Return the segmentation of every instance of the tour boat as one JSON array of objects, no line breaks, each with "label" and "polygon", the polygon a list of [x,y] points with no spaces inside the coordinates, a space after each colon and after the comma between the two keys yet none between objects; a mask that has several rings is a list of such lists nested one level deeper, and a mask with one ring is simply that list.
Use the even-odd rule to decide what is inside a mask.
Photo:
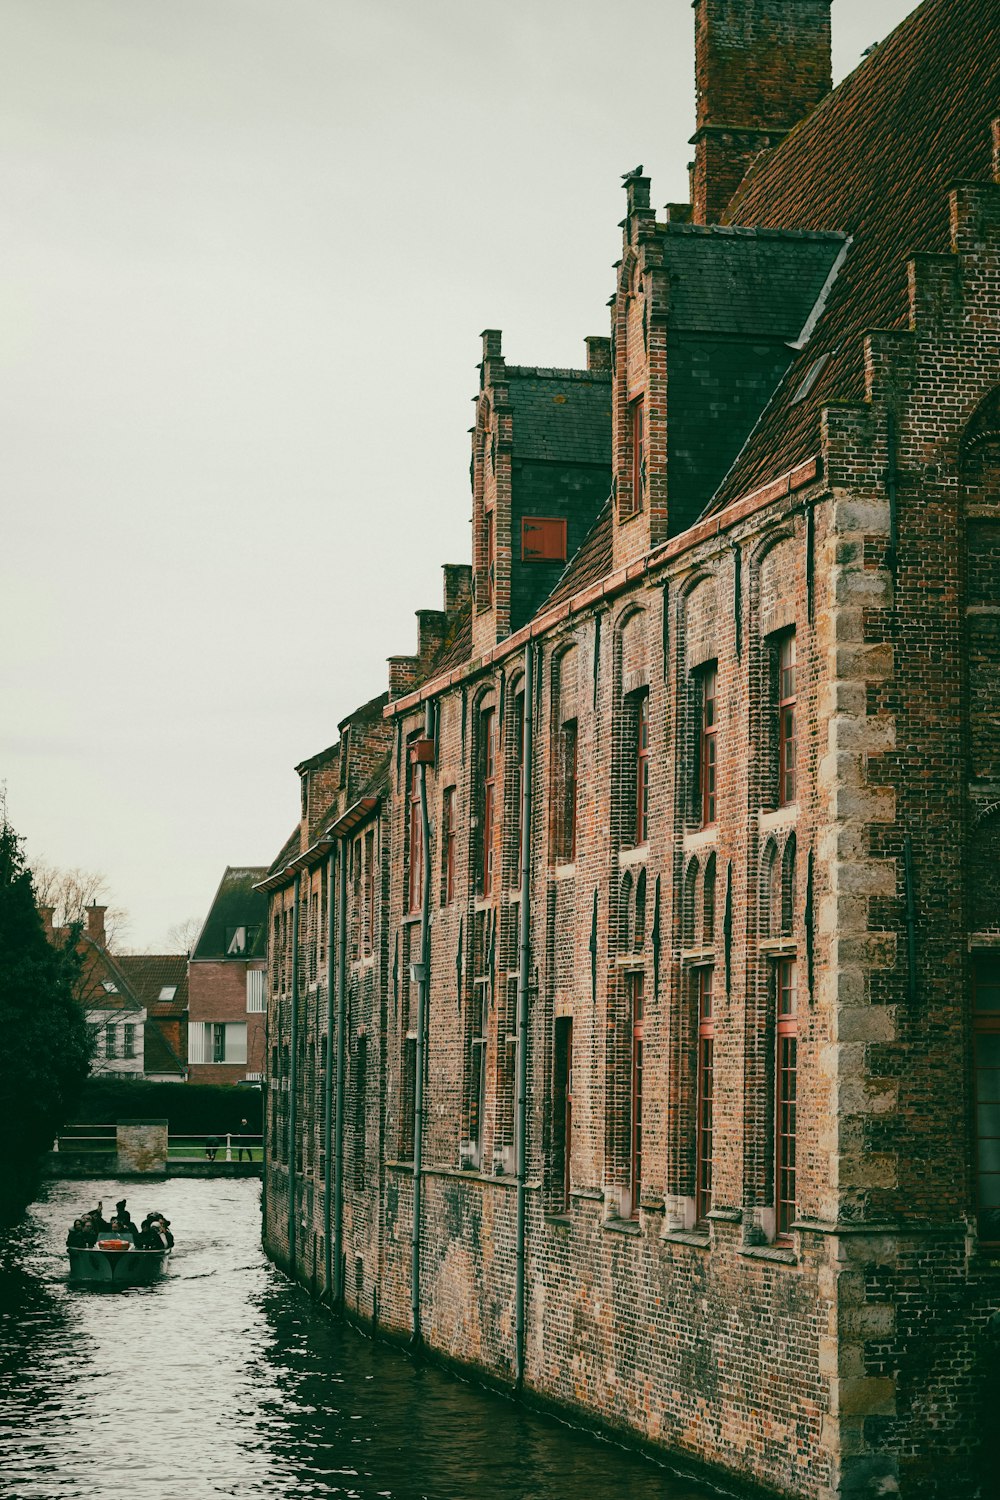
[{"label": "tour boat", "polygon": [[108,1284],[121,1287],[148,1284],[160,1274],[168,1250],[139,1250],[129,1240],[118,1238],[103,1238],[93,1248],[70,1248],[68,1252],[70,1260],[70,1276],[73,1280]]}]

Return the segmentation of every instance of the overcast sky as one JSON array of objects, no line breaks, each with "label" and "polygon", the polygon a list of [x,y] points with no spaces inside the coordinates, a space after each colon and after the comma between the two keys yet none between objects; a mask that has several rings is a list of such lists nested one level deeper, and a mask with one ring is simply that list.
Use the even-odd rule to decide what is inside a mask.
[{"label": "overcast sky", "polygon": [[[500,327],[511,362],[582,365],[584,335],[606,332],[623,205],[619,176],[641,161],[653,179],[654,204],[685,198],[693,119],[693,14],[688,0],[509,0],[501,7],[443,0],[0,0],[0,445],[4,523],[0,537],[0,778],[30,858],[106,872],[116,899],[132,913],[131,944],[159,951],[173,922],[205,913],[226,863],[270,863],[298,815],[295,763],[335,740],[337,720],[386,686],[386,656],[415,649],[414,609],[440,606],[442,562],[469,560],[468,436],[482,327]],[[907,0],[835,0],[835,75],[839,77],[915,6]],[[618,50],[626,34],[637,44],[625,68]]]}]

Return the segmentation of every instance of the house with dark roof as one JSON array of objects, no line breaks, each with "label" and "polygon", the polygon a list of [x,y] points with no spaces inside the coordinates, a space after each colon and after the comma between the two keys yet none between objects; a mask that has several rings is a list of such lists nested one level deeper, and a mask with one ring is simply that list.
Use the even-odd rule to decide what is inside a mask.
[{"label": "house with dark roof", "polygon": [[265,1246],[276,1260],[354,1316],[723,1479],[776,1495],[948,1497],[991,1494],[1000,1460],[991,1412],[1000,1300],[1000,0],[926,0],[836,88],[831,88],[831,0],[695,0],[697,113],[690,201],[656,212],[642,168],[626,173],[622,252],[614,269],[610,340],[591,339],[580,371],[507,364],[499,331],[485,333],[472,448],[473,566],[445,568],[445,609],[418,612],[418,652],[389,660],[389,694],[342,723],[337,744],[300,767],[301,821],[260,885],[271,901]]},{"label": "house with dark roof", "polygon": [[193,1084],[259,1084],[263,1082],[265,1049],[266,903],[255,886],[266,872],[263,867],[227,867],[187,964],[187,1080]]},{"label": "house with dark roof", "polygon": [[[133,987],[121,959],[110,952],[105,927],[106,907],[95,903],[85,908],[83,925],[76,936],[76,946],[82,963],[77,993],[85,1012],[94,1043],[91,1073],[139,1078],[145,1077],[145,1055],[149,1017],[145,1003]],[[59,945],[68,942],[72,929],[53,926],[54,908],[44,905],[39,908],[48,940]]]},{"label": "house with dark roof", "polygon": [[129,990],[146,1012],[144,1034],[143,1075],[148,1081],[185,1083],[187,1076],[188,961],[187,954],[167,955],[121,955],[116,961],[119,970],[126,980]]}]

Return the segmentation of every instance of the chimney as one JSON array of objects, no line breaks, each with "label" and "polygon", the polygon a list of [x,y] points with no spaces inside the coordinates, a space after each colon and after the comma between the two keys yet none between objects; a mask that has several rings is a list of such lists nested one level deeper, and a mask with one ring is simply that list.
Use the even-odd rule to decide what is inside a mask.
[{"label": "chimney", "polygon": [[775,145],[820,102],[832,86],[830,0],[695,0],[697,127],[692,143],[697,147],[692,172],[693,221],[697,224],[719,223],[755,157]]},{"label": "chimney", "polygon": [[611,344],[610,337],[593,335],[585,338],[585,345],[587,353],[587,367],[588,371],[610,372],[612,367],[611,358]]},{"label": "chimney", "polygon": [[39,905],[38,910],[42,921],[43,929],[46,938],[51,943],[55,941],[54,924],[53,922],[55,907],[50,905]]},{"label": "chimney", "polygon": [[95,903],[85,908],[86,935],[98,946],[104,948],[106,945],[105,918],[107,907]]}]

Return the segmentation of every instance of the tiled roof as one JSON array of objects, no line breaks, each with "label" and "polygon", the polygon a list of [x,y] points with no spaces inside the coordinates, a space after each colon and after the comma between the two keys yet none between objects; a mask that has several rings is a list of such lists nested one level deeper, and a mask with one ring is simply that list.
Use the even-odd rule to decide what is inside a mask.
[{"label": "tiled roof", "polygon": [[292,832],[267,870],[265,875],[270,876],[286,868],[290,861],[296,857],[301,851],[301,824],[297,822]]},{"label": "tiled roof", "polygon": [[436,676],[462,665],[470,659],[472,647],[472,618],[470,606],[463,615],[461,622],[451,640],[446,642],[433,666],[430,676]]},{"label": "tiled roof", "polygon": [[[152,1015],[163,1016],[183,1014],[188,1002],[187,955],[127,955],[116,958],[117,966],[125,977],[134,996]],[[173,998],[160,1000],[161,991],[171,988],[176,989]]]},{"label": "tiled roof", "polygon": [[610,573],[612,566],[612,521],[610,499],[600,511],[590,531],[562,574],[551,594],[542,606],[542,611],[570,597]]},{"label": "tiled roof", "polygon": [[611,440],[611,371],[593,372],[506,366],[506,376],[513,415],[515,456],[519,460],[542,460],[607,466]]},{"label": "tiled roof", "polygon": [[[1000,115],[1000,0],[926,0],[759,166],[730,207],[728,218],[735,225],[842,231],[854,241],[813,337],[795,361],[716,496],[712,506],[725,504],[818,452],[820,410],[829,400],[864,400],[863,336],[868,330],[906,327],[908,315],[907,260],[913,252],[946,253],[950,248],[947,192],[956,179],[991,180],[991,121]],[[831,356],[808,399],[793,401],[807,373],[823,353]]]}]

